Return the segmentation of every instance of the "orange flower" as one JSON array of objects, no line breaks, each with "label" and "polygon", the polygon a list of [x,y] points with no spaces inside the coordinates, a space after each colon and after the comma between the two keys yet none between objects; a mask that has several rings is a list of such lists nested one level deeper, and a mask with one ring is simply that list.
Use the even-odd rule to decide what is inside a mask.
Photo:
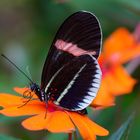
[{"label": "orange flower", "polygon": [[[71,112],[69,111],[63,110],[56,106],[51,102],[48,102],[47,108],[45,103],[35,99],[38,97],[32,92],[31,94],[33,95],[33,100],[29,101],[27,104],[23,104],[23,99],[27,101],[28,99],[22,97],[24,96],[17,96],[9,94],[1,93],[0,96],[0,104],[3,108],[0,112],[2,114],[6,116],[13,116],[11,117],[18,116],[32,116],[23,121],[22,124],[23,127],[29,130],[41,130],[45,129],[51,132],[56,133],[72,133],[76,128],[74,127],[77,127],[80,133],[84,140],[94,140],[96,139],[96,135],[103,136],[104,136],[108,135],[108,131],[90,120],[86,115],[81,115],[75,112]],[[25,91],[30,90],[27,88],[15,88],[14,90],[20,94],[22,95]]]},{"label": "orange flower", "polygon": [[107,62],[107,63],[116,64],[123,64],[127,62],[132,59],[136,58],[136,57],[140,56],[140,44],[135,38],[134,34],[130,33],[126,28],[120,28],[118,29],[114,32],[113,32],[109,38],[108,37],[104,43],[103,54]]},{"label": "orange flower", "polygon": [[94,101],[93,100],[92,106],[97,107],[107,106],[111,106],[115,104],[115,97],[119,95],[127,94],[131,92],[136,82],[136,80],[135,80],[131,77],[123,66],[123,64],[124,64],[136,57],[140,56],[140,43],[137,42],[133,34],[130,33],[127,29],[123,28],[120,28],[115,31],[115,32],[111,34],[109,38],[108,37],[104,43],[103,51],[99,59],[99,63],[101,67],[103,74],[101,86],[97,96]]}]

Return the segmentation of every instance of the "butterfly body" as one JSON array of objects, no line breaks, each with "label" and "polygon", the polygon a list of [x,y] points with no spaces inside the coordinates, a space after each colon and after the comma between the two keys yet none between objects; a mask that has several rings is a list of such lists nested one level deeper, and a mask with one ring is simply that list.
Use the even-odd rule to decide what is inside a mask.
[{"label": "butterfly body", "polygon": [[47,101],[47,97],[44,91],[40,89],[39,85],[38,85],[35,83],[31,83],[29,87],[31,90],[31,91],[35,92],[35,93],[40,100],[41,101]]},{"label": "butterfly body", "polygon": [[60,27],[54,39],[50,49],[44,65],[41,80],[41,84],[40,88],[37,84],[33,83],[30,85],[30,89],[35,92],[35,93],[41,101],[48,102],[48,100],[52,101],[56,105],[62,108],[67,110],[80,112],[85,113],[86,108],[93,100],[95,98],[99,88],[101,79],[101,71],[97,59],[100,53],[102,37],[101,39],[101,30],[99,22],[97,18],[93,14],[84,11],[80,11],[75,13],[68,17]]}]

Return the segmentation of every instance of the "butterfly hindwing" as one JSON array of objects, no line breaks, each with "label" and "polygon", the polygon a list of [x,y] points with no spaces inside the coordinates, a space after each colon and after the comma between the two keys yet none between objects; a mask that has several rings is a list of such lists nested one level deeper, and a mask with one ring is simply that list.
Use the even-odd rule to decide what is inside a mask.
[{"label": "butterfly hindwing", "polygon": [[60,27],[54,39],[43,68],[42,76],[41,81],[41,89],[44,89],[54,74],[63,66],[74,58],[78,56],[83,55],[88,53],[92,55],[96,58],[98,57],[100,52],[101,46],[101,30],[100,25],[97,18],[92,14],[88,12],[82,11],[73,14],[64,21],[64,22]]},{"label": "butterfly hindwing", "polygon": [[48,94],[50,94],[51,99],[56,105],[61,106],[61,107],[72,111],[76,111],[85,109],[93,100],[95,98],[100,85],[101,76],[101,72],[98,63],[94,57],[90,55],[81,55],[83,56],[76,57],[59,69],[53,76],[50,81],[48,85],[46,86],[45,91]]}]

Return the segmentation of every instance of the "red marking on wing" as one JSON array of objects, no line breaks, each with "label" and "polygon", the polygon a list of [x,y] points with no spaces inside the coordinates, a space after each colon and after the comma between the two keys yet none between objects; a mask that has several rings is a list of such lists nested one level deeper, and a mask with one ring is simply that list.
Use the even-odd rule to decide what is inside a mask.
[{"label": "red marking on wing", "polygon": [[56,48],[60,50],[65,51],[69,53],[75,55],[73,56],[78,56],[82,55],[87,54],[95,55],[97,53],[94,51],[87,51],[80,48],[75,44],[66,42],[60,39],[58,39],[55,43]]}]

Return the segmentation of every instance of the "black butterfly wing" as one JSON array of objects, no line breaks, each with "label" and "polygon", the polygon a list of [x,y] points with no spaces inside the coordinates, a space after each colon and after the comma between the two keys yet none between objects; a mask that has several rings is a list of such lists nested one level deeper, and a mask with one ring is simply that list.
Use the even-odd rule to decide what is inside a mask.
[{"label": "black butterfly wing", "polygon": [[46,60],[44,66],[42,74],[41,83],[41,89],[45,89],[46,85],[47,85],[51,78],[62,66],[70,61],[75,57],[88,53],[92,55],[96,58],[98,57],[100,52],[101,46],[101,30],[100,25],[97,18],[92,14],[88,12],[82,11],[73,14],[64,21],[64,22],[59,29],[54,39]]},{"label": "black butterfly wing", "polygon": [[76,111],[85,109],[93,100],[95,98],[99,88],[100,84],[101,76],[101,72],[98,63],[95,58],[91,55],[84,55],[77,57],[73,58],[70,62],[61,67],[54,75],[51,79],[48,85],[45,90],[45,91],[49,96],[50,94],[50,100],[52,100],[56,105],[61,106],[61,107],[72,111]]}]

